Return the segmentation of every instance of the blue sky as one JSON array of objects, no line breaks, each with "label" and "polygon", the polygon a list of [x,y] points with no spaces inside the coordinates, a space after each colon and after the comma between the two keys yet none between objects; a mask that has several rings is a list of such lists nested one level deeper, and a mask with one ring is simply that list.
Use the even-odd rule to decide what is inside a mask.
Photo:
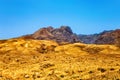
[{"label": "blue sky", "polygon": [[52,26],[56,28],[60,27],[62,25],[66,25],[71,27],[74,33],[81,34],[89,34],[98,33],[104,30],[108,30],[120,28],[120,0],[0,0],[0,39],[3,39],[15,37],[27,34],[30,34],[43,27]]}]

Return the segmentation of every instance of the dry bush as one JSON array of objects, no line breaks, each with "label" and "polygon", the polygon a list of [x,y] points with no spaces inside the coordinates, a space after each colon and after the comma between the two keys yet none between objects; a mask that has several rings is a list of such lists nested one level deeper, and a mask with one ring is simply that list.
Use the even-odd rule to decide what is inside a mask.
[{"label": "dry bush", "polygon": [[54,52],[54,50],[56,46],[54,45],[46,46],[48,45],[43,44],[42,43],[38,49],[37,47],[37,51],[40,53],[45,53]]},{"label": "dry bush", "polygon": [[102,68],[100,68],[96,69],[102,73],[106,72],[106,69]]},{"label": "dry bush", "polygon": [[43,65],[42,64],[42,68],[47,68],[55,66],[54,64],[48,63]]}]

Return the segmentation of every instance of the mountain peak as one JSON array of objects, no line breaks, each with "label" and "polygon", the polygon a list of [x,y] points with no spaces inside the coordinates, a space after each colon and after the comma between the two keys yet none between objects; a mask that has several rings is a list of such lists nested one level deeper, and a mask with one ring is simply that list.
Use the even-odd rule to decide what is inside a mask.
[{"label": "mountain peak", "polygon": [[61,26],[60,28],[61,30],[69,32],[69,33],[73,34],[72,29],[68,26]]},{"label": "mountain peak", "polygon": [[80,41],[77,35],[73,33],[70,27],[68,26],[62,26],[59,28],[54,28],[51,26],[47,26],[49,27],[45,27],[40,29],[34,33],[33,32],[32,36],[34,39],[45,40],[52,40],[60,43],[65,42],[72,43],[79,42]]}]

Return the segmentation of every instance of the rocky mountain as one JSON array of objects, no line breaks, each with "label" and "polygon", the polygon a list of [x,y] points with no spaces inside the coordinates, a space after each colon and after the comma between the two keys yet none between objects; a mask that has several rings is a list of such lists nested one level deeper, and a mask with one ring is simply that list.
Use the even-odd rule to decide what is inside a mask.
[{"label": "rocky mountain", "polygon": [[54,28],[50,26],[49,27],[43,28],[40,29],[32,34],[23,36],[19,38],[27,39],[31,39],[42,40],[51,40],[55,41],[59,43],[65,43],[63,42],[72,43],[80,42],[88,44],[119,44],[120,42],[120,29],[105,31],[101,32],[101,33],[86,35],[81,34],[77,35],[76,34],[72,32],[71,28],[67,26],[62,26],[59,28]]},{"label": "rocky mountain", "polygon": [[97,41],[96,39],[94,43],[97,44],[115,44],[120,43],[120,29],[115,29],[117,30],[113,30],[101,33],[97,39]]},{"label": "rocky mountain", "polygon": [[28,38],[26,39],[32,38],[30,39],[44,40],[51,40],[61,43],[62,42],[66,42],[71,43],[80,42],[80,41],[77,35],[73,33],[70,27],[66,26],[62,26],[59,28],[54,28],[50,26],[48,27],[39,29],[39,30],[34,33],[30,35],[22,36],[22,38]]},{"label": "rocky mountain", "polygon": [[120,42],[120,29],[118,29],[114,30],[104,31],[98,34],[84,35],[80,34],[82,35],[78,35],[79,39],[84,43],[91,44],[119,44]]}]

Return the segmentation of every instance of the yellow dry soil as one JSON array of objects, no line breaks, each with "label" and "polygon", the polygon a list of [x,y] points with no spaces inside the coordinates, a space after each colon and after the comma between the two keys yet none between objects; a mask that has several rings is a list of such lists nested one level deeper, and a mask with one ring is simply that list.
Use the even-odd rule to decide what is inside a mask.
[{"label": "yellow dry soil", "polygon": [[120,80],[120,49],[117,47],[113,45],[104,45],[86,44],[79,43],[69,44],[60,45],[57,43],[52,41],[40,40],[33,40],[15,39],[12,39],[8,40],[1,40],[0,43],[0,80]]}]

